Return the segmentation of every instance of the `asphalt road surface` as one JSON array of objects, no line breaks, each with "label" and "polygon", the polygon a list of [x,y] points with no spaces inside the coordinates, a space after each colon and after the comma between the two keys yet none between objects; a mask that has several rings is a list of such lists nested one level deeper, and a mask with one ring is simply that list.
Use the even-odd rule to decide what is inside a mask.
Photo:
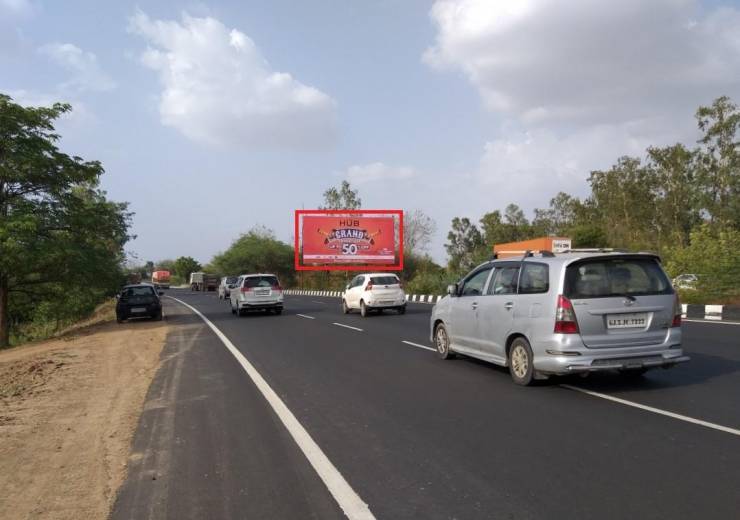
[{"label": "asphalt road surface", "polygon": [[575,518],[738,518],[740,507],[740,325],[684,322],[684,348],[693,361],[669,370],[651,371],[638,382],[607,374],[553,379],[526,389],[513,384],[506,369],[463,357],[445,361],[438,359],[427,338],[431,306],[410,304],[406,315],[385,314],[364,319],[356,314],[342,315],[337,298],[286,296],[286,309],[282,316],[256,314],[238,318],[215,295],[172,290],[169,295],[184,301],[213,324],[223,338],[187,306],[166,298],[166,318],[175,326],[163,353],[163,364],[152,385],[135,438],[129,473],[111,515],[115,519],[260,518],[283,519],[363,517],[388,519]]}]

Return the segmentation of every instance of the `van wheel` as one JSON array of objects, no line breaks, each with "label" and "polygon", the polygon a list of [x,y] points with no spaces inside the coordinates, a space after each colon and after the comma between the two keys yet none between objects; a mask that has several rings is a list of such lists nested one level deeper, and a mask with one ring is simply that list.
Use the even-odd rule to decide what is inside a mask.
[{"label": "van wheel", "polygon": [[368,313],[367,307],[364,301],[361,301],[360,304],[360,313],[363,318],[366,317],[367,317]]},{"label": "van wheel", "polygon": [[400,307],[397,310],[398,314],[402,314],[401,315],[406,313],[406,307],[405,305]]},{"label": "van wheel", "polygon": [[346,303],[346,302],[343,298],[342,303],[342,310],[343,314],[349,314],[350,310]]},{"label": "van wheel", "polygon": [[436,349],[438,356],[442,359],[449,359],[455,356],[450,350],[449,347],[450,343],[449,336],[446,330],[446,328],[443,324],[439,324],[435,330],[434,337],[434,341]]},{"label": "van wheel", "polygon": [[519,337],[512,342],[509,354],[509,368],[511,377],[516,384],[526,386],[531,384],[534,378],[533,355],[528,341],[524,338]]}]

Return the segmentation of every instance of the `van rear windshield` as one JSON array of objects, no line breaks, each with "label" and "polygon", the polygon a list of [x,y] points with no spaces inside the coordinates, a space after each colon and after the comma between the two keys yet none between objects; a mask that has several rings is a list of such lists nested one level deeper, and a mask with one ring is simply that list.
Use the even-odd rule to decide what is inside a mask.
[{"label": "van rear windshield", "polygon": [[225,283],[230,284],[236,283],[238,279],[238,277],[227,277]]},{"label": "van rear windshield", "polygon": [[244,283],[245,288],[265,287],[278,286],[278,281],[275,276],[255,276],[245,278]]},{"label": "van rear windshield", "polygon": [[651,258],[602,258],[598,259],[580,261],[567,267],[564,291],[566,297],[572,299],[602,298],[607,297],[669,294],[673,293],[672,285],[655,259]]},{"label": "van rear windshield", "polygon": [[398,279],[394,276],[374,276],[370,278],[374,285],[393,285],[399,283]]}]

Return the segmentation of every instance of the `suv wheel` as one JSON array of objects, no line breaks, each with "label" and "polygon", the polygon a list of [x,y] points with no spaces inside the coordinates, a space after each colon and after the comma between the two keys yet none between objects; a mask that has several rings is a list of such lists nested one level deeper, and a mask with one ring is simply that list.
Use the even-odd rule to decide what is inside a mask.
[{"label": "suv wheel", "polygon": [[509,353],[509,368],[512,379],[517,384],[525,386],[530,385],[534,379],[533,356],[529,342],[524,338],[519,338],[515,339],[512,343]]},{"label": "suv wheel", "polygon": [[237,314],[237,310],[234,305],[233,302],[230,302],[231,312],[234,316],[235,315]]},{"label": "suv wheel", "polygon": [[348,306],[347,305],[346,300],[343,299],[342,302],[342,310],[343,314],[349,314],[350,310]]},{"label": "suv wheel", "polygon": [[364,301],[361,301],[360,304],[360,313],[363,318],[368,316],[368,310],[366,305]]},{"label": "suv wheel", "polygon": [[439,324],[435,330],[434,337],[434,341],[438,356],[442,359],[449,359],[455,355],[449,350],[449,345],[450,343],[448,334],[446,328],[443,324]]}]

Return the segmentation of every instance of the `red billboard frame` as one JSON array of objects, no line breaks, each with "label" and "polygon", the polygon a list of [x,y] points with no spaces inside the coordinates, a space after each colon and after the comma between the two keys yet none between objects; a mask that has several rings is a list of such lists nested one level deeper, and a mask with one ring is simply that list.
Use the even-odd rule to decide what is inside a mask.
[{"label": "red billboard frame", "polygon": [[[403,210],[303,210],[295,210],[294,223],[294,266],[296,271],[367,271],[371,269],[379,271],[399,271],[403,270],[404,264],[404,245]],[[399,236],[398,263],[390,264],[341,265],[301,265],[300,260],[300,231],[299,227],[300,215],[326,215],[371,215],[383,214],[391,216],[399,215]]]}]

